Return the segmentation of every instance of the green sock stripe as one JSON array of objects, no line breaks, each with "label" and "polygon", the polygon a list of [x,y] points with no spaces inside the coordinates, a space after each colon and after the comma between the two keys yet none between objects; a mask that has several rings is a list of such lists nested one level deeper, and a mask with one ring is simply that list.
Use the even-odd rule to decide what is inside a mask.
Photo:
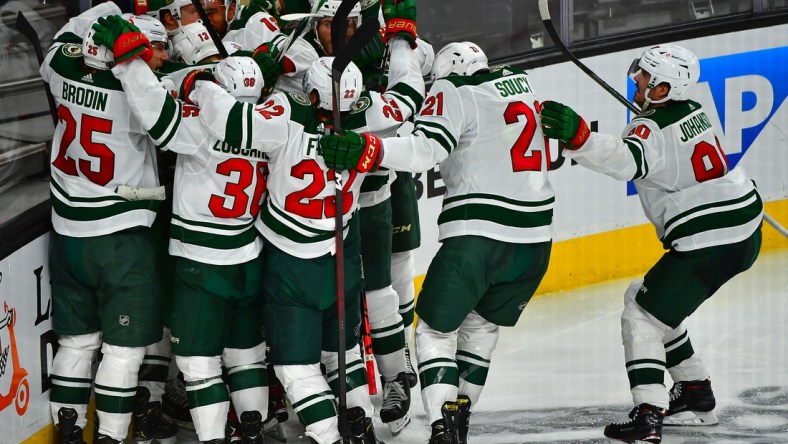
[{"label": "green sock stripe", "polygon": [[668,342],[669,343],[664,344],[664,346],[666,350],[672,348],[677,344],[685,340],[685,338],[688,338],[688,331],[685,330],[682,334],[673,340]]},{"label": "green sock stripe", "polygon": [[230,392],[234,392],[250,388],[267,387],[268,383],[267,378],[267,371],[265,367],[259,366],[260,367],[236,371],[230,371],[227,377],[227,382],[229,386]]},{"label": "green sock stripe", "polygon": [[393,335],[395,331],[399,330],[403,330],[403,326],[402,321],[396,323],[388,326],[378,328],[370,329],[370,333],[373,338],[376,336],[385,336],[387,333]]},{"label": "green sock stripe", "polygon": [[53,383],[57,383],[57,381],[86,384],[89,386],[92,386],[92,380],[88,378],[69,377],[52,374],[51,376]]},{"label": "green sock stripe", "polygon": [[208,385],[201,385],[200,388],[195,389],[187,386],[187,396],[188,404],[190,409],[229,401],[229,395],[226,387],[222,381],[217,378],[215,383]]},{"label": "green sock stripe", "polygon": [[117,387],[95,384],[96,391],[101,391],[110,392],[106,394],[113,396],[129,396],[129,394],[133,397],[137,390],[137,387]]},{"label": "green sock stripe", "polygon": [[661,361],[652,359],[642,359],[627,362],[627,373],[630,384],[630,388],[640,385],[651,384],[664,384],[665,363]]},{"label": "green sock stripe", "polygon": [[293,409],[297,412],[305,408],[314,403],[320,402],[322,399],[333,400],[334,396],[332,392],[330,391],[325,391],[314,394],[295,401],[292,405]]},{"label": "green sock stripe", "polygon": [[96,410],[109,413],[124,414],[132,413],[134,406],[134,396],[115,396],[105,393],[101,393],[97,391],[96,393],[95,400]]},{"label": "green sock stripe", "polygon": [[75,387],[59,385],[54,380],[50,394],[50,401],[57,403],[75,405],[86,405],[89,403],[91,392],[91,387]]},{"label": "green sock stripe", "polygon": [[481,357],[480,355],[474,354],[464,350],[456,350],[456,357],[459,361],[459,359],[463,359],[467,361],[478,361],[482,365],[486,364],[489,367],[491,360]]},{"label": "green sock stripe", "polygon": [[400,330],[395,334],[376,337],[374,333],[372,335],[372,346],[375,354],[384,355],[396,352],[405,348],[405,335],[401,325],[400,326]]},{"label": "green sock stripe", "polygon": [[405,307],[401,306],[399,312],[403,320],[403,326],[408,329],[413,323],[415,310],[413,304],[409,304],[409,308],[405,309]]},{"label": "green sock stripe", "polygon": [[455,364],[451,366],[433,366],[425,370],[419,372],[419,378],[422,390],[431,385],[436,384],[448,384],[458,386],[459,384],[458,370]]},{"label": "green sock stripe", "polygon": [[337,407],[332,399],[323,399],[315,403],[307,406],[297,411],[297,414],[301,423],[307,426],[332,417],[337,416]]},{"label": "green sock stripe", "polygon": [[686,341],[671,349],[668,351],[666,348],[666,367],[671,368],[679,364],[694,355],[694,350],[690,340],[688,336]]},{"label": "green sock stripe", "polygon": [[[347,392],[363,386],[367,384],[366,373],[366,368],[362,360],[355,360],[348,364],[346,371],[346,388]],[[338,369],[326,376],[332,391],[338,397],[339,389]]]},{"label": "green sock stripe", "polygon": [[458,357],[457,364],[457,370],[460,378],[470,383],[481,386],[485,385],[485,384],[489,370],[489,365],[481,365],[477,362],[472,362],[463,360]]}]

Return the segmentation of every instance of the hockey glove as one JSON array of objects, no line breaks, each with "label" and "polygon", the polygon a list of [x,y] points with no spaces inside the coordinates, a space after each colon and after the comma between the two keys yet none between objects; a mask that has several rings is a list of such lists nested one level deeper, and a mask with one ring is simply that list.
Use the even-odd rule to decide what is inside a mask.
[{"label": "hockey glove", "polygon": [[128,62],[135,58],[140,57],[147,62],[152,58],[153,54],[150,43],[145,35],[133,24],[119,16],[115,15],[112,16],[99,18],[92,26],[94,32],[93,39],[96,43],[113,49],[114,60],[116,64],[120,64]]},{"label": "hockey glove", "polygon": [[385,29],[383,38],[383,42],[387,43],[392,37],[399,36],[407,40],[412,48],[417,48],[416,37],[416,4],[415,0],[382,0],[382,11],[385,22]]},{"label": "hockey glove", "polygon": [[382,157],[382,147],[381,140],[373,134],[360,134],[348,131],[340,135],[335,134],[323,136],[320,140],[318,153],[322,156],[327,166],[338,171],[355,170],[361,173],[378,170]]},{"label": "hockey glove", "polygon": [[215,82],[215,77],[209,70],[203,69],[198,69],[190,72],[183,79],[179,92],[179,98],[185,102],[191,104],[195,103],[189,97],[196,85],[196,81],[206,81]]},{"label": "hockey glove", "polygon": [[361,70],[363,70],[369,66],[380,67],[383,58],[384,50],[384,45],[380,33],[376,33],[370,41],[366,43],[357,56],[353,59],[353,63]]},{"label": "hockey glove", "polygon": [[280,52],[279,48],[271,42],[260,44],[252,53],[252,57],[258,65],[260,69],[264,79],[265,90],[270,92],[273,88],[280,75],[285,72],[291,72],[287,70],[291,67],[291,71],[295,71],[295,67],[287,57],[282,57],[277,63],[276,59]]},{"label": "hockey glove", "polygon": [[560,140],[566,143],[568,149],[574,150],[580,148],[586,141],[590,135],[590,130],[584,119],[576,113],[573,109],[558,102],[551,101],[547,101],[542,104],[540,115],[544,134],[546,137]]}]

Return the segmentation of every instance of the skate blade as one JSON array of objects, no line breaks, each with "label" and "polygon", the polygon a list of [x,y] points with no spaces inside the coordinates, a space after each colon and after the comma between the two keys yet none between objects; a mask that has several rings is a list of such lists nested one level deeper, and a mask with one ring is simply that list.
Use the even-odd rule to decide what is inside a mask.
[{"label": "skate blade", "polygon": [[285,442],[287,441],[287,432],[284,424],[279,423],[275,421],[270,421],[274,424],[266,424],[263,431],[266,437],[274,439],[278,441]]},{"label": "skate blade", "polygon": [[409,414],[406,413],[406,415],[399,419],[385,424],[388,426],[391,435],[395,436],[401,432],[411,421]]},{"label": "skate blade", "polygon": [[663,419],[663,426],[707,426],[714,425],[719,423],[718,419],[713,411],[707,412],[698,412],[686,411],[667,416]]}]

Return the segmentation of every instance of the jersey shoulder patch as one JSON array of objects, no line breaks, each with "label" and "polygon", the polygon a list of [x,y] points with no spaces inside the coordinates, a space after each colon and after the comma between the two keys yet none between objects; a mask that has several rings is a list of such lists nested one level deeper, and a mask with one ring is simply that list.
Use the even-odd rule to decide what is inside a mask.
[{"label": "jersey shoulder patch", "polygon": [[82,57],[82,46],[80,45],[68,43],[61,46],[61,50],[62,54],[68,57]]},{"label": "jersey shoulder patch", "polygon": [[350,113],[355,114],[364,112],[371,106],[372,102],[368,91],[364,91],[361,96],[351,108]]},{"label": "jersey shoulder patch", "polygon": [[295,103],[306,106],[311,106],[311,102],[307,96],[303,94],[288,92],[288,95]]}]

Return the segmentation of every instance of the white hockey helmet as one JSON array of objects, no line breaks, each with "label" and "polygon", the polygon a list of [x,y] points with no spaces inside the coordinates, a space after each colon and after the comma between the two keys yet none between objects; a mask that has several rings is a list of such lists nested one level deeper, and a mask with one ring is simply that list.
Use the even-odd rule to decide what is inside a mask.
[{"label": "white hockey helmet", "polygon": [[419,62],[422,77],[430,76],[435,59],[435,55],[434,50],[431,44],[425,40],[417,37],[417,46],[416,50]]},{"label": "white hockey helmet", "polygon": [[[332,65],[335,57],[322,57],[314,61],[306,73],[303,82],[303,90],[307,95],[316,90],[320,96],[319,108],[326,110],[332,110],[333,106],[332,101],[333,94],[332,85]],[[339,87],[339,91],[343,93],[340,102],[340,111],[344,112],[350,110],[360,97],[363,87],[363,79],[360,71],[352,61],[342,74]]]},{"label": "white hockey helmet", "polygon": [[182,26],[176,31],[172,38],[175,49],[180,55],[181,59],[187,64],[192,65],[199,63],[208,57],[218,55],[218,51],[209,35],[207,30],[201,21],[197,21],[188,25]]},{"label": "white hockey helmet", "polygon": [[134,15],[126,12],[122,17],[139,28],[142,33],[148,38],[149,42],[161,42],[167,44],[169,43],[167,31],[162,23],[158,19],[148,15]]},{"label": "white hockey helmet", "polygon": [[83,41],[82,48],[82,53],[85,64],[90,67],[101,70],[109,70],[115,65],[113,52],[112,48],[108,48],[95,42],[93,38],[96,31],[92,28],[93,24],[98,23],[98,19],[95,19],[88,28],[88,32]]},{"label": "white hockey helmet", "polygon": [[[191,0],[165,0],[165,4],[159,9],[154,12],[157,14],[161,14],[162,11],[169,11],[177,23],[179,28],[182,26],[181,21],[181,9],[183,6],[192,5]],[[161,19],[160,15],[157,15],[157,18]]]},{"label": "white hockey helmet", "polygon": [[238,100],[251,103],[256,103],[260,98],[264,84],[264,80],[260,69],[256,62],[250,57],[237,57],[231,56],[219,62],[214,69],[214,75],[217,82],[222,87]]},{"label": "white hockey helmet", "polygon": [[662,83],[670,84],[670,90],[664,99],[657,101],[650,101],[650,103],[660,103],[670,100],[685,100],[687,91],[698,82],[700,74],[700,68],[698,58],[690,51],[680,46],[672,44],[663,44],[646,49],[639,59],[635,59],[630,67],[628,74],[633,79],[641,69],[651,75],[645,93],[646,97],[652,88]]},{"label": "white hockey helmet", "polygon": [[431,75],[431,80],[433,81],[453,74],[463,76],[467,76],[472,75],[479,71],[489,69],[487,57],[478,45],[471,42],[454,42],[446,45],[436,54],[432,68]]},{"label": "white hockey helmet", "polygon": [[[322,2],[316,13],[324,17],[334,17],[342,2],[341,0],[314,0]],[[358,20],[361,15],[361,5],[358,3],[356,3],[351,10],[347,18],[353,18]],[[314,1],[310,1],[311,4],[314,5]]]}]

